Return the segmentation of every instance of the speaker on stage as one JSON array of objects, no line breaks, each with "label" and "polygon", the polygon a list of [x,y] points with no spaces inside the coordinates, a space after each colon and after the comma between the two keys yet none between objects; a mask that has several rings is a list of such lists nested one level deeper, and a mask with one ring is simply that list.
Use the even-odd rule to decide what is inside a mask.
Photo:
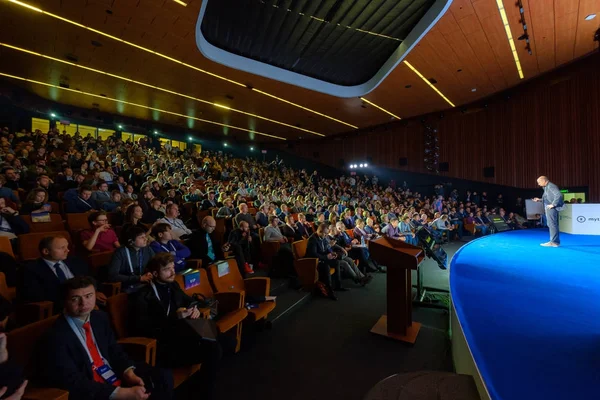
[{"label": "speaker on stage", "polygon": [[488,218],[493,226],[495,228],[496,232],[502,232],[506,231],[511,230],[511,228],[504,220],[500,215],[494,214],[489,214]]}]

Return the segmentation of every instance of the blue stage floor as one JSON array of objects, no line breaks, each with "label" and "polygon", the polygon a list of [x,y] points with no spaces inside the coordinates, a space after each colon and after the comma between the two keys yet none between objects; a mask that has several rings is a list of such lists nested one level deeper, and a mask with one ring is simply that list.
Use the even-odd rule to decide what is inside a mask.
[{"label": "blue stage floor", "polygon": [[561,234],[561,248],[542,247],[538,244],[548,241],[548,231],[535,229],[500,233],[472,241],[459,250],[453,257],[450,274],[450,287],[455,309],[479,371],[492,399],[497,400],[542,399],[600,399],[600,236],[590,236]]}]

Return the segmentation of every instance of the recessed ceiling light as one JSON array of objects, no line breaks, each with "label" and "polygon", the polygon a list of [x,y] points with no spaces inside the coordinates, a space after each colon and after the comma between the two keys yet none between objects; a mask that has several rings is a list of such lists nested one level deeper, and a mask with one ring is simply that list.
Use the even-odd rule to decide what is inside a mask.
[{"label": "recessed ceiling light", "polygon": [[180,0],[172,0],[175,2],[183,6],[187,6],[187,3],[184,2]]},{"label": "recessed ceiling light", "polygon": [[596,14],[589,14],[591,15],[587,15],[585,18],[586,21],[589,21],[595,18],[596,16]]},{"label": "recessed ceiling light", "polygon": [[476,88],[472,88],[471,91],[471,92],[475,92],[478,90]]}]

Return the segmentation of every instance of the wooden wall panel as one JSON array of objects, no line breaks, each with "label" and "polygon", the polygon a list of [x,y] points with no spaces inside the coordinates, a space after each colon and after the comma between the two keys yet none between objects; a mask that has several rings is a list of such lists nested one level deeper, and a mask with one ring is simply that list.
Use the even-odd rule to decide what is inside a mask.
[{"label": "wooden wall panel", "polygon": [[[600,53],[596,54],[506,92],[471,105],[464,110],[453,110],[444,113],[444,118],[440,119],[440,113],[391,123],[358,132],[317,141],[295,143],[292,152],[310,158],[316,148],[320,153],[320,161],[337,167],[340,159],[344,159],[347,164],[372,158],[372,165],[418,172],[426,172],[423,161],[423,125],[420,120],[424,118],[439,131],[440,161],[449,161],[449,176],[525,188],[534,188],[538,175],[547,175],[560,186],[589,186],[591,201],[600,202],[600,169],[597,164],[600,159],[600,73]],[[483,178],[483,167],[495,166],[495,178]],[[409,166],[400,168],[398,164],[399,157],[408,157]]]}]

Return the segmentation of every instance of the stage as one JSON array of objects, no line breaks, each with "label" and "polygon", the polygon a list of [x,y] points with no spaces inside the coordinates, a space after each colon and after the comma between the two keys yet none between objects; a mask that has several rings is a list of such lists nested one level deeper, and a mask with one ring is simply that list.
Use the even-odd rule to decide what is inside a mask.
[{"label": "stage", "polygon": [[600,388],[600,236],[561,234],[561,247],[540,247],[540,243],[548,241],[548,230],[532,229],[495,234],[469,242],[456,253],[451,261],[450,286],[453,307],[452,336],[453,356],[458,373],[469,373],[465,353],[474,361],[473,375],[479,374],[482,398],[488,397],[494,400],[543,399],[597,399]]}]

